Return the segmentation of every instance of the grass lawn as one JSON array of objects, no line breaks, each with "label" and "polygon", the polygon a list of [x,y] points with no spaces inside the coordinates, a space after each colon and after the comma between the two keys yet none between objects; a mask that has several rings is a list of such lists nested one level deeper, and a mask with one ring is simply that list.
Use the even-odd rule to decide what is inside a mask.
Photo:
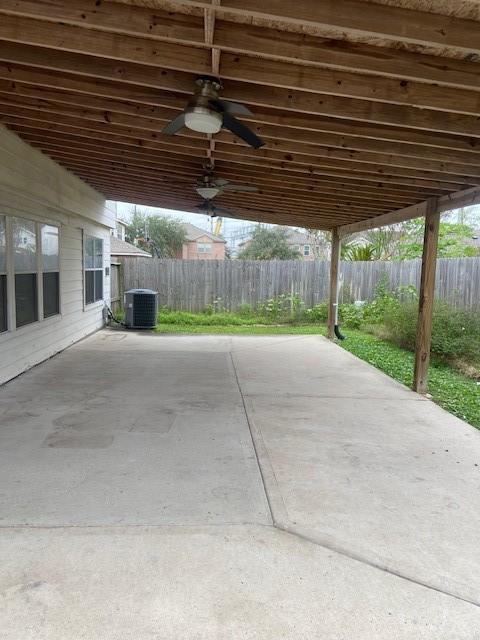
[{"label": "grass lawn", "polygon": [[326,335],[325,327],[317,324],[293,325],[288,324],[278,325],[244,324],[246,325],[190,325],[158,324],[155,330],[158,333],[214,334],[243,335],[307,335],[311,334]]},{"label": "grass lawn", "polygon": [[[161,333],[256,335],[326,335],[326,327],[322,324],[254,324],[250,318],[245,323],[237,316],[226,321],[233,324],[216,324],[223,320],[217,316],[206,316],[202,314],[189,314],[188,324],[181,322],[171,322],[169,318],[159,317],[160,322],[154,331]],[[433,361],[430,368],[429,383],[429,392],[435,402],[453,414],[480,429],[480,384],[456,371],[445,364]],[[413,380],[413,353],[393,345],[372,335],[355,330],[344,329],[347,339],[337,344],[361,359],[371,364],[410,388]],[[199,324],[205,321],[209,324]]]},{"label": "grass lawn", "polygon": [[[440,362],[432,361],[429,372],[429,393],[435,402],[451,413],[480,429],[480,384],[456,371],[447,365]],[[345,330],[348,338],[339,344],[344,348],[361,359],[371,364],[410,388],[413,381],[414,354],[373,336],[359,331]]]}]

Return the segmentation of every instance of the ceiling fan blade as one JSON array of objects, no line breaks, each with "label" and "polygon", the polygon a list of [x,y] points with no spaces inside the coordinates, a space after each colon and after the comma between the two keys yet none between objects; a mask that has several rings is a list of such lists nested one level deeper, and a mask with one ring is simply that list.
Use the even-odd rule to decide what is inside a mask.
[{"label": "ceiling fan blade", "polygon": [[243,185],[227,184],[221,188],[222,191],[239,192],[249,192],[254,193],[259,191],[258,187],[251,185]]},{"label": "ceiling fan blade", "polygon": [[179,131],[179,130],[185,126],[185,113],[183,112],[163,128],[162,133],[166,135],[173,135]]},{"label": "ceiling fan blade", "polygon": [[265,145],[265,142],[262,140],[252,131],[245,125],[228,113],[223,113],[223,126],[243,140],[253,148],[257,149]]},{"label": "ceiling fan blade", "polygon": [[226,179],[220,178],[216,178],[211,182],[217,187],[225,187],[225,186],[230,184],[230,181]]},{"label": "ceiling fan blade", "polygon": [[253,115],[251,111],[243,104],[226,100],[218,99],[213,102],[221,107],[221,111],[225,113],[243,115]]}]

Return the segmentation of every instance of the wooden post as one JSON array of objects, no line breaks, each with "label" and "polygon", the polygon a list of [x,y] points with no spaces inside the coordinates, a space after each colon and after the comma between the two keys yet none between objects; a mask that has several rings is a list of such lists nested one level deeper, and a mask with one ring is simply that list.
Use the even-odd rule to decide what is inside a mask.
[{"label": "wooden post", "polygon": [[339,270],[340,266],[340,237],[337,229],[332,229],[331,246],[330,275],[330,291],[329,298],[328,321],[328,338],[334,340],[334,329],[337,317],[338,295]]},{"label": "wooden post", "polygon": [[419,295],[419,308],[417,325],[414,374],[413,390],[419,393],[426,393],[428,384],[428,370],[430,358],[431,338],[436,268],[440,215],[438,211],[436,199],[430,199],[429,208],[425,217],[425,227],[420,288]]}]

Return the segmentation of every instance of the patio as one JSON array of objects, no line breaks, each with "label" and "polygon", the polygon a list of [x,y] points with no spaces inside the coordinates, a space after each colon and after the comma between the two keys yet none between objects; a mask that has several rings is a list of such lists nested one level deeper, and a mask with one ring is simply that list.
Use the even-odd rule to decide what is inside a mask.
[{"label": "patio", "polygon": [[321,337],[162,336],[105,329],[0,388],[0,482],[2,498],[0,541],[2,640],[91,639],[323,638],[472,639],[480,628],[479,527],[480,433]]}]

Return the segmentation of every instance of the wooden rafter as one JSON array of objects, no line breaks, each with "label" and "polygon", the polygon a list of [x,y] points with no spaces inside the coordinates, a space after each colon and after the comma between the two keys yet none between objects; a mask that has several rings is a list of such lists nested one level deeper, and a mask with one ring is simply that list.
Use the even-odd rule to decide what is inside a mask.
[{"label": "wooden rafter", "polygon": [[[478,21],[407,9],[392,2],[387,6],[364,0],[295,0],[209,0],[156,0],[155,11],[133,0],[71,1],[0,0],[0,120],[30,143],[111,197],[194,209],[198,201],[193,187],[210,159],[217,174],[228,179],[258,185],[259,193],[222,194],[218,200],[238,216],[328,228],[340,227],[340,232],[423,211],[425,201],[436,196],[441,207],[460,193],[475,201],[480,184],[480,65],[473,54],[480,49]],[[199,73],[218,76],[224,86],[221,96],[247,104],[254,115],[242,118],[266,142],[265,148],[255,151],[225,130],[210,139],[186,129],[169,138],[160,131],[184,108]]]}]

